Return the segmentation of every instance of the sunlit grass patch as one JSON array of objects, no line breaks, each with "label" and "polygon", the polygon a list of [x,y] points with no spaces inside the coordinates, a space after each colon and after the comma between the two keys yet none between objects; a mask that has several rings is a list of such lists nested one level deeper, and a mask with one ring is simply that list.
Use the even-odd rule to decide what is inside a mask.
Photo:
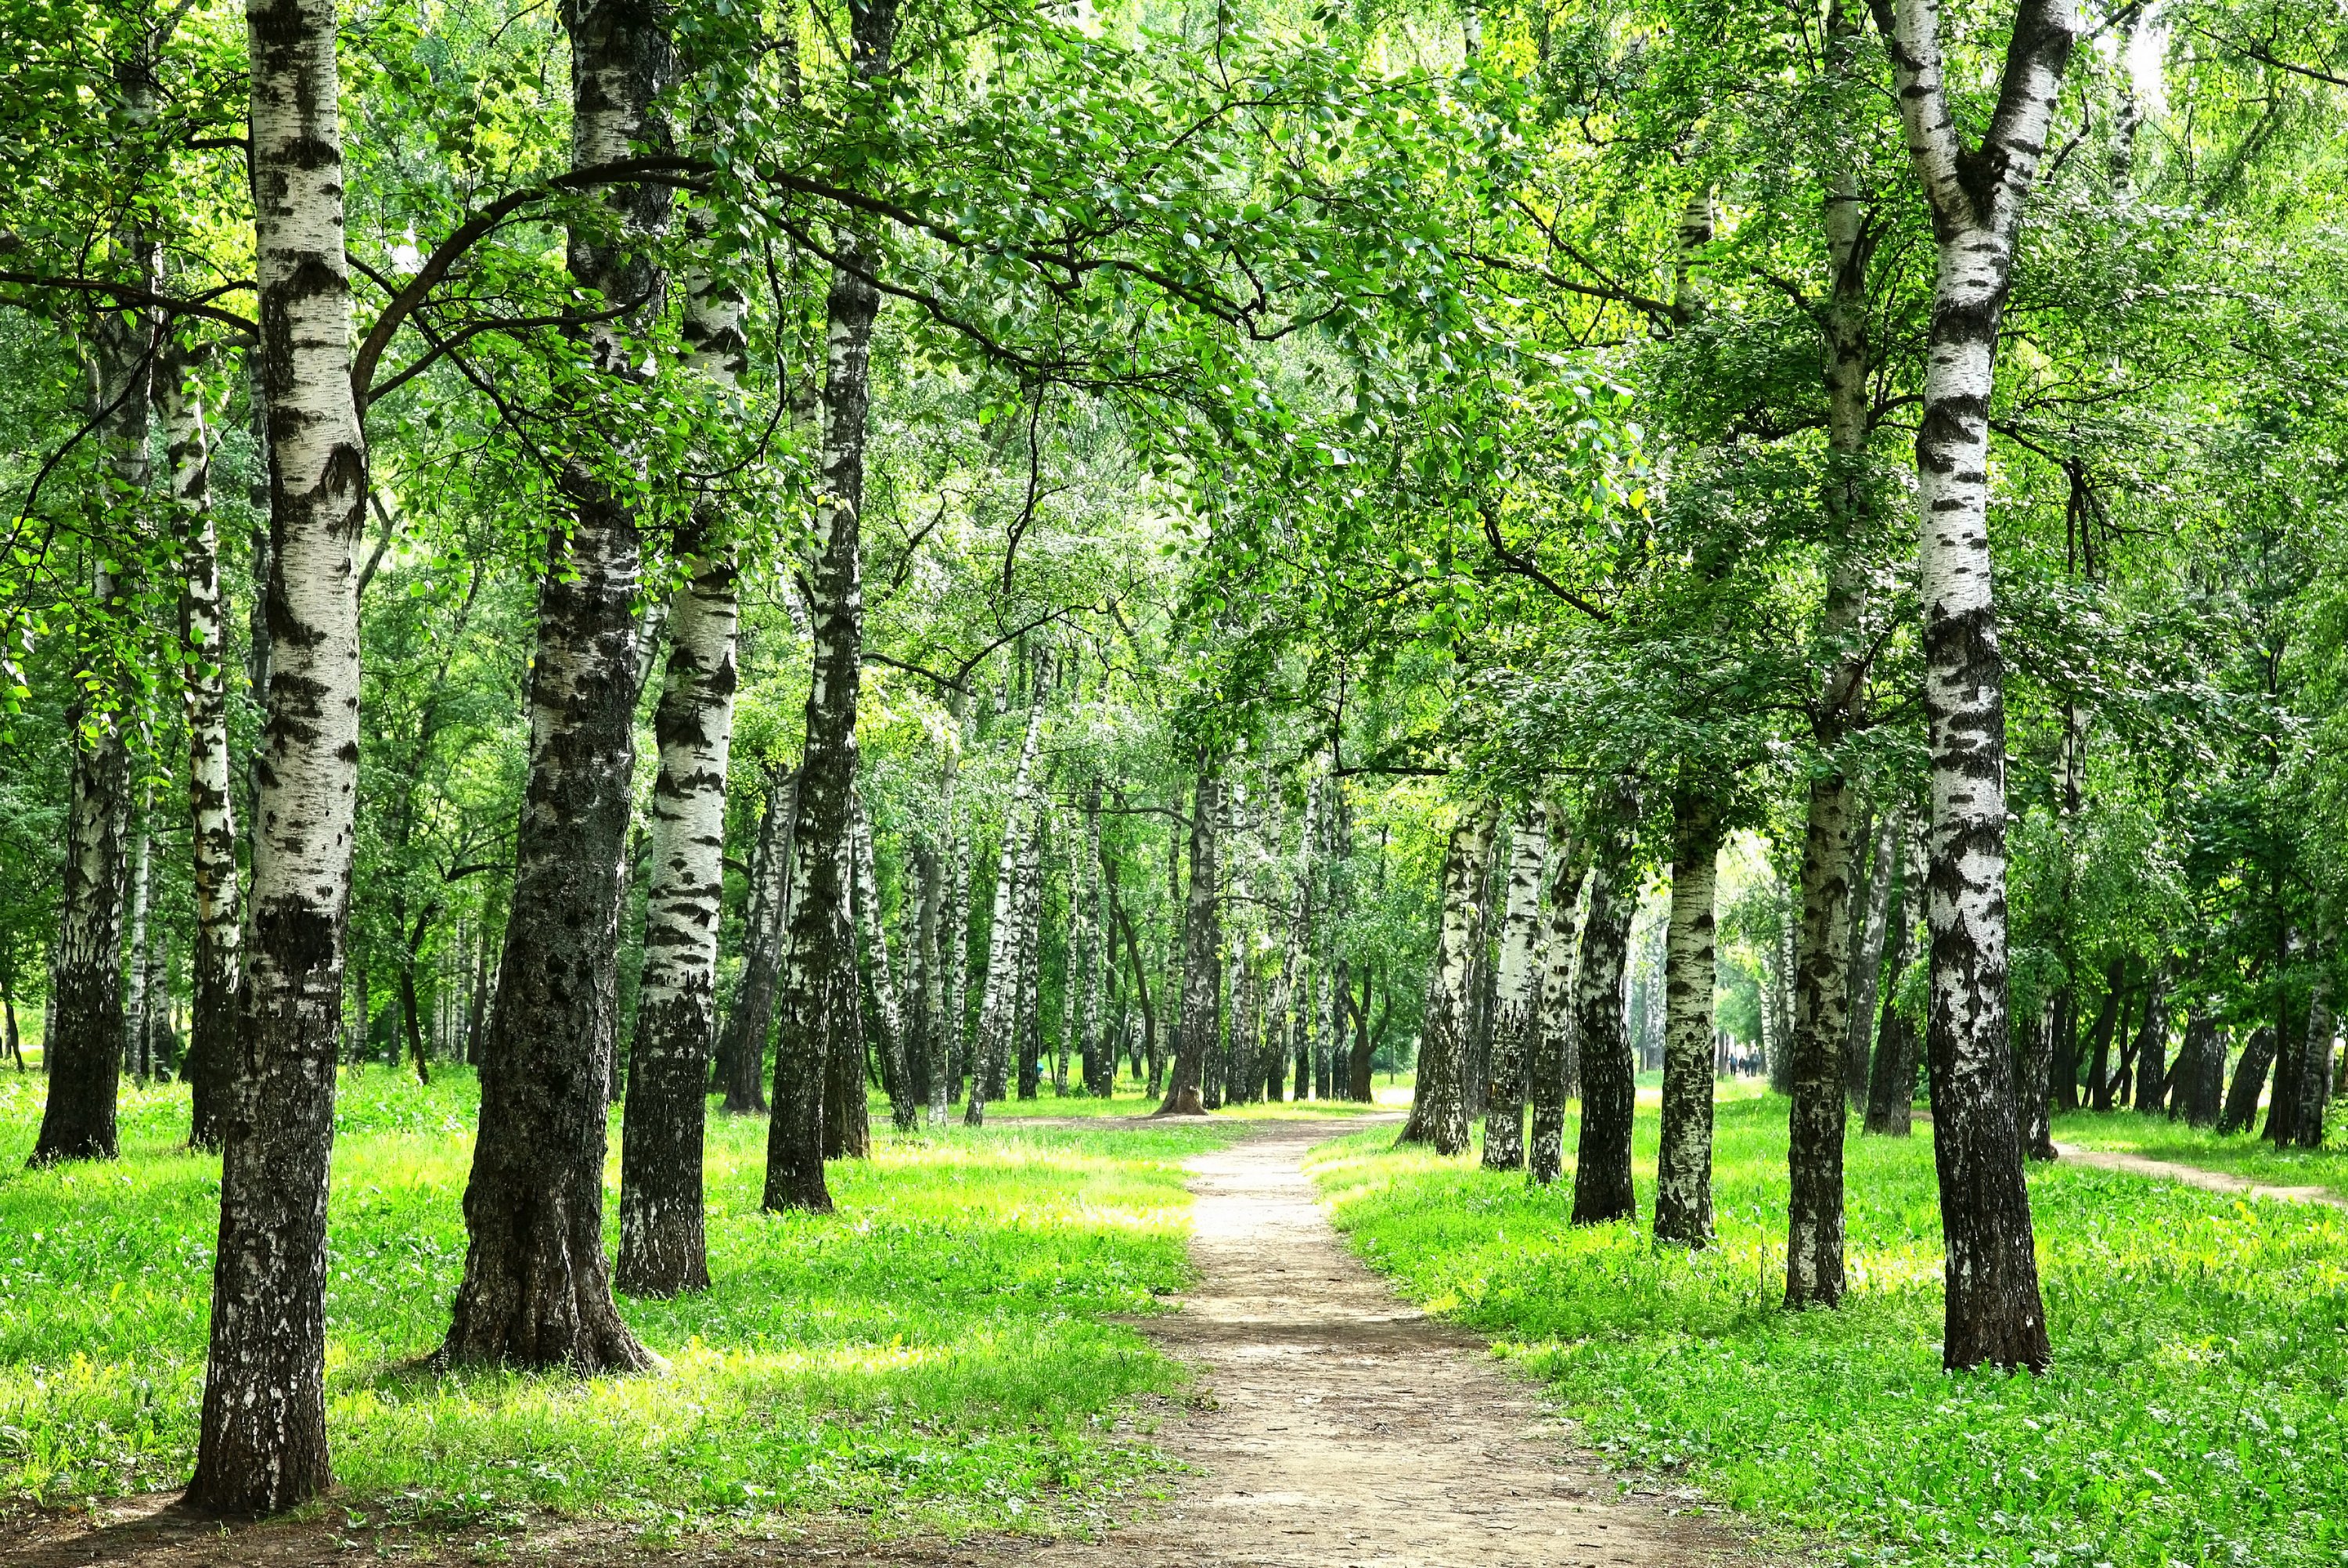
[{"label": "sunlit grass patch", "polygon": [[[1840,1312],[1782,1312],[1786,1102],[1768,1098],[1721,1105],[1716,1183],[1721,1246],[1695,1255],[1657,1250],[1638,1227],[1568,1227],[1569,1185],[1535,1194],[1522,1182],[1413,1151],[1390,1151],[1391,1132],[1360,1133],[1316,1151],[1313,1166],[1341,1228],[1413,1298],[1482,1330],[1554,1388],[1593,1446],[1627,1467],[1678,1473],[1774,1526],[1826,1537],[1869,1562],[2146,1568],[2240,1563],[2338,1565],[2348,1544],[2348,1428],[2337,1403],[2348,1382],[2348,1214],[2304,1205],[2244,1202],[2122,1174],[2059,1165],[2032,1171],[2032,1194],[2056,1365],[2042,1377],[1941,1372],[1941,1236],[1930,1138],[1849,1140],[1850,1299]],[[1653,1173],[1654,1123],[1638,1124],[1640,1170]],[[1652,1217],[1653,1185],[1641,1180],[1641,1216]]]},{"label": "sunlit grass patch", "polygon": [[[1182,1370],[1116,1317],[1151,1312],[1185,1280],[1186,1197],[1179,1163],[1222,1137],[1198,1126],[1107,1132],[1009,1126],[895,1137],[880,1122],[873,1158],[831,1168],[838,1214],[822,1218],[760,1213],[765,1121],[712,1114],[708,1159],[712,1291],[674,1302],[622,1302],[628,1321],[669,1363],[663,1375],[608,1379],[419,1368],[442,1335],[466,1246],[459,1209],[475,1106],[469,1075],[445,1071],[431,1089],[378,1071],[343,1080],[330,1237],[329,1415],[338,1480],[357,1497],[396,1498],[405,1512],[460,1520],[541,1508],[679,1530],[750,1523],[807,1510],[853,1510],[882,1527],[1082,1529],[1163,1464],[1130,1429],[1148,1396],[1179,1394]],[[126,1090],[124,1161],[22,1173],[43,1085],[0,1083],[0,1495],[59,1501],[179,1484],[191,1465],[217,1215],[218,1161],[181,1152],[187,1102],[179,1089]]]}]

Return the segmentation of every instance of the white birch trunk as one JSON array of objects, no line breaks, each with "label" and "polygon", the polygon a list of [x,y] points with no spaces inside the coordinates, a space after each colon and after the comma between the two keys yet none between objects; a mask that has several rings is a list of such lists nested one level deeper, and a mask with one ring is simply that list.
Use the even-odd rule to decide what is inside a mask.
[{"label": "white birch trunk", "polygon": [[1475,954],[1483,938],[1481,884],[1496,830],[1496,812],[1488,801],[1463,808],[1451,832],[1444,863],[1440,930],[1421,1042],[1412,1112],[1399,1142],[1426,1142],[1441,1155],[1457,1154],[1468,1145],[1468,1131],[1461,1074],[1467,1064],[1467,1030],[1473,999],[1469,990]]},{"label": "white birch trunk", "polygon": [[1482,1166],[1490,1170],[1516,1170],[1526,1166],[1523,1120],[1529,1067],[1536,1054],[1540,1011],[1542,877],[1549,841],[1540,805],[1527,806],[1513,831],[1497,980],[1496,1013],[1486,1110]]},{"label": "white birch trunk", "polygon": [[971,1062],[971,1085],[964,1116],[965,1125],[983,1126],[987,1098],[994,1086],[989,1081],[998,1057],[1007,1059],[1016,1019],[1019,943],[1017,925],[1018,868],[1025,852],[1021,832],[1024,818],[1032,815],[1033,775],[1043,716],[1040,687],[1030,713],[1015,772],[997,869],[984,980]]},{"label": "white birch trunk", "polygon": [[1537,1043],[1529,1075],[1529,1097],[1533,1106],[1531,1143],[1528,1163],[1529,1179],[1535,1184],[1547,1185],[1561,1175],[1564,1104],[1580,1091],[1574,1040],[1576,1003],[1575,977],[1581,886],[1587,872],[1587,852],[1562,804],[1552,799],[1543,805],[1546,830],[1551,851],[1546,875],[1546,917]]}]

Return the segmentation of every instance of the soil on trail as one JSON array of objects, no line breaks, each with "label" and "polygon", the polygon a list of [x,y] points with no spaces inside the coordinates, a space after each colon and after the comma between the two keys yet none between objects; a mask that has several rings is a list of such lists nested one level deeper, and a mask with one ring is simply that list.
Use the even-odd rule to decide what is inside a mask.
[{"label": "soil on trail", "polygon": [[1342,1245],[1301,1165],[1312,1145],[1387,1117],[1237,1123],[1238,1143],[1191,1160],[1196,1286],[1176,1312],[1137,1326],[1196,1370],[1199,1399],[1166,1415],[1149,1439],[1182,1464],[1168,1500],[1097,1542],[927,1537],[875,1542],[853,1519],[806,1521],[792,1539],[645,1545],[633,1530],[589,1522],[549,1522],[493,1542],[394,1526],[354,1500],[336,1499],[307,1516],[227,1529],[179,1513],[168,1495],[128,1499],[78,1514],[0,1515],[0,1563],[8,1568],[307,1567],[373,1557],[416,1562],[556,1562],[568,1567],[767,1562],[901,1568],[1692,1568],[1753,1555],[1752,1545],[1688,1491],[1626,1489],[1577,1450],[1529,1382],[1495,1361],[1481,1341],[1410,1308]]},{"label": "soil on trail", "polygon": [[1403,1303],[1340,1243],[1300,1164],[1309,1147],[1365,1122],[1254,1122],[1241,1143],[1193,1160],[1195,1287],[1178,1314],[1142,1326],[1153,1338],[1196,1367],[1209,1401],[1190,1419],[1161,1428],[1156,1440],[1191,1468],[1162,1511],[1096,1543],[1063,1542],[1024,1555],[1036,1568],[1451,1568],[1697,1567],[1750,1552],[1745,1539],[1702,1513],[1694,1492],[1630,1491],[1568,1444],[1562,1427],[1528,1382],[1492,1359],[1478,1338],[1436,1323]]},{"label": "soil on trail", "polygon": [[2169,1180],[2211,1192],[2321,1204],[2348,1210],[2348,1202],[2326,1188],[2316,1185],[2271,1185],[2208,1168],[2122,1153],[2088,1149],[2057,1142],[2055,1148],[2062,1160],[2088,1167],[2119,1171]]}]

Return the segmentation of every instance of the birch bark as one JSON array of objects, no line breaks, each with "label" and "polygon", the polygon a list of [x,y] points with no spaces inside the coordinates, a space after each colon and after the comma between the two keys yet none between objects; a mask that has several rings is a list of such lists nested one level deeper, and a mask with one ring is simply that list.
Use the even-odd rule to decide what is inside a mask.
[{"label": "birch bark", "polygon": [[[705,502],[694,510],[675,544],[683,576],[666,614],[667,661],[654,727],[661,762],[649,808],[650,882],[634,1037],[630,1052],[623,1129],[619,1287],[633,1294],[664,1297],[708,1286],[703,1210],[703,1165],[706,1083],[714,1045],[716,965],[724,899],[723,853],[739,614],[737,579],[728,523],[716,502]],[[690,371],[706,380],[717,413],[726,413],[747,364],[747,300],[733,285],[705,272],[688,279],[683,324]]]},{"label": "birch bark", "polygon": [[1100,786],[1097,779],[1086,793],[1084,840],[1081,949],[1081,999],[1076,1024],[1087,1091],[1106,1099],[1114,1091],[1115,1052],[1103,1035],[1103,1001],[1107,966],[1103,950],[1106,934],[1101,869]]},{"label": "birch bark", "polygon": [[180,527],[183,586],[180,608],[184,711],[190,743],[189,798],[195,914],[190,1050],[185,1074],[191,1083],[191,1147],[217,1149],[223,1135],[226,1081],[235,1043],[241,913],[227,713],[225,615],[209,486],[211,441],[203,413],[199,360],[176,352],[159,363],[155,395],[170,471],[171,493]]},{"label": "birch bark", "polygon": [[1528,1170],[1532,1184],[1548,1186],[1561,1175],[1565,1102],[1579,1091],[1577,1054],[1573,1045],[1575,962],[1581,885],[1587,874],[1587,849],[1561,804],[1550,799],[1543,807],[1551,854],[1546,874],[1546,927],[1537,1045],[1529,1075],[1532,1132]]},{"label": "birch bark", "polygon": [[1929,902],[1932,975],[1927,1035],[1945,1248],[1944,1365],[2043,1368],[2051,1355],[2036,1272],[2008,1047],[2003,674],[1993,600],[1988,526],[1988,428],[1993,354],[2025,200],[2043,154],[2060,85],[2078,29],[2073,0],[2017,0],[1995,108],[1980,148],[1964,148],[1947,94],[1937,0],[1869,0],[1890,56],[1912,165],[1932,211],[1937,270],[1917,452],[1925,623],[1926,709],[1932,772],[1932,851]]},{"label": "birch bark", "polygon": [[1202,758],[1194,788],[1190,848],[1191,869],[1182,930],[1183,958],[1179,1038],[1165,1095],[1154,1115],[1205,1114],[1202,1094],[1207,1055],[1216,1040],[1220,973],[1218,884],[1222,784],[1211,758]]},{"label": "birch bark", "polygon": [[[570,516],[554,532],[540,594],[530,687],[530,771],[517,840],[513,902],[482,1063],[479,1127],[464,1202],[469,1246],[442,1357],[448,1362],[598,1371],[646,1369],[655,1364],[618,1315],[602,1246],[603,1181],[617,1018],[616,961],[624,898],[642,636],[637,601],[642,556],[637,518],[623,490],[585,458],[572,458],[556,482]],[[642,0],[567,0],[561,20],[572,45],[573,169],[590,168],[669,140],[657,101],[677,73],[664,11]],[[614,224],[574,227],[568,239],[568,266],[579,285],[643,320],[662,281],[648,239],[667,225],[668,190],[643,184],[607,194]],[[598,373],[617,382],[635,375],[624,325],[591,328],[582,345]]]},{"label": "birch bark", "polygon": [[1526,1167],[1523,1119],[1529,1064],[1535,1053],[1540,1018],[1540,893],[1549,841],[1538,804],[1525,807],[1513,830],[1497,981],[1496,1013],[1486,1106],[1482,1166],[1488,1170],[1517,1170]]},{"label": "birch bark", "polygon": [[913,1129],[919,1108],[912,1095],[902,1001],[895,979],[879,902],[877,868],[870,821],[860,802],[853,825],[857,917],[866,953],[882,1034],[881,1046],[886,1091],[891,1100],[892,1127],[901,1133]]},{"label": "birch bark", "polygon": [[1497,829],[1496,812],[1488,801],[1464,806],[1450,833],[1444,865],[1439,934],[1422,1031],[1411,1113],[1397,1143],[1427,1143],[1438,1154],[1454,1155],[1467,1149],[1469,1133],[1462,1076],[1467,1065],[1475,952],[1483,941],[1481,886]]},{"label": "birch bark", "polygon": [[768,780],[754,857],[752,886],[746,916],[744,966],[718,1047],[724,1099],[721,1108],[729,1114],[759,1113],[768,1110],[764,1085],[765,1052],[773,1020],[776,990],[779,977],[783,927],[788,907],[793,826],[797,809],[798,774],[794,773]]},{"label": "birch bark", "polygon": [[366,484],[366,449],[350,378],[350,298],[344,240],[336,13],[331,0],[253,0],[248,9],[249,166],[253,191],[261,380],[268,427],[271,551],[263,600],[273,649],[258,765],[248,937],[223,1126],[221,1216],[196,1468],[185,1501],[205,1513],[275,1512],[316,1496],[330,1481],[324,1402],[325,1225],[358,755],[359,626],[352,550],[360,532]]},{"label": "birch bark", "polygon": [[1871,861],[1873,866],[1854,957],[1850,1034],[1847,1055],[1852,1073],[1851,1104],[1864,1112],[1869,1107],[1872,1056],[1869,1048],[1881,986],[1886,948],[1892,916],[1894,886],[1901,882],[1900,861],[1904,840],[1905,811],[1895,804],[1884,812]]},{"label": "birch bark", "polygon": [[143,1087],[151,1072],[147,1052],[151,1037],[149,1009],[149,984],[152,973],[149,931],[153,838],[150,824],[150,804],[144,790],[137,811],[128,899],[129,933],[123,1050],[132,1079]]},{"label": "birch bark", "polygon": [[1033,815],[1034,775],[1043,715],[1040,682],[1016,765],[996,875],[993,914],[989,929],[985,975],[975,1038],[971,1051],[971,1084],[965,1110],[965,1125],[983,1126],[987,1099],[1000,1091],[994,1076],[998,1059],[1007,1061],[1017,1023],[1017,990],[1020,946],[1017,914],[1019,871],[1026,851],[1022,835],[1025,819]]},{"label": "birch bark", "polygon": [[1699,1248],[1711,1243],[1713,1232],[1712,1175],[1714,1105],[1715,886],[1722,831],[1719,804],[1701,786],[1684,778],[1673,796],[1672,888],[1666,954],[1664,1063],[1654,1232],[1657,1239]]},{"label": "birch bark", "polygon": [[1581,1113],[1570,1223],[1579,1225],[1636,1218],[1631,1152],[1636,1094],[1634,1065],[1626,1019],[1629,937],[1637,900],[1631,879],[1630,835],[1638,816],[1637,800],[1626,779],[1617,778],[1593,813],[1591,881],[1576,974],[1576,1037],[1581,1065]]}]

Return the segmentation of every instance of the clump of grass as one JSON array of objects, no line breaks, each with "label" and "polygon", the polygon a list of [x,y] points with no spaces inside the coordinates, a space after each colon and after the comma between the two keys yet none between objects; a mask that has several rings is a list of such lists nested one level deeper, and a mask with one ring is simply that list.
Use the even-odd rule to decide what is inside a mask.
[{"label": "clump of grass", "polygon": [[[1941,1251],[1930,1138],[1849,1141],[1850,1297],[1840,1312],[1781,1311],[1787,1104],[1776,1097],[1721,1106],[1716,1174],[1721,1245],[1696,1255],[1661,1250],[1628,1225],[1574,1230],[1565,1224],[1570,1187],[1534,1194],[1517,1179],[1391,1147],[1391,1134],[1365,1133],[1323,1147],[1315,1172],[1353,1243],[1416,1300],[1485,1332],[1554,1389],[1593,1446],[1630,1469],[1678,1473],[1760,1520],[1848,1547],[1851,1562],[2013,1564],[2017,1568],[2168,1568],[2178,1563],[2340,1564],[2348,1541],[2348,1216],[2319,1206],[2244,1202],[2119,1173],[2054,1165],[2031,1172],[2039,1255],[2057,1361],[2044,1376],[1945,1375],[1940,1366]],[[1639,1153],[1653,1170],[1654,1125],[1639,1125]]]},{"label": "clump of grass", "polygon": [[[477,1095],[470,1075],[449,1071],[427,1089],[390,1073],[346,1076],[340,1099],[330,1234],[329,1417],[339,1481],[359,1496],[396,1499],[405,1512],[458,1522],[544,1509],[689,1530],[747,1523],[815,1509],[868,1512],[879,1527],[1079,1529],[1164,1463],[1129,1429],[1138,1401],[1182,1391],[1181,1368],[1111,1316],[1148,1313],[1186,1277],[1181,1159],[1220,1141],[1210,1129],[1086,1132],[1010,1127],[877,1141],[874,1159],[834,1166],[835,1217],[775,1216],[759,1212],[765,1122],[712,1114],[708,1160],[712,1292],[690,1299],[622,1303],[633,1328],[671,1363],[664,1376],[607,1379],[417,1369],[441,1336],[465,1252],[460,1204]],[[126,1090],[121,1163],[20,1172],[38,1117],[40,1080],[0,1084],[0,1495],[54,1501],[179,1484],[191,1465],[217,1221],[218,1159],[182,1153],[187,1102],[179,1089]]]}]

